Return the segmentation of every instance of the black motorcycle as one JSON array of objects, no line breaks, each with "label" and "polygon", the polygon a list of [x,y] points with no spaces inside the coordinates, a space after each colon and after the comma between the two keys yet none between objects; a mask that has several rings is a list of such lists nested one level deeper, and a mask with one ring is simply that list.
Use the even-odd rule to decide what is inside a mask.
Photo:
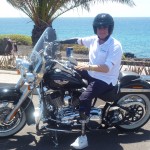
[{"label": "black motorcycle", "polygon": [[[81,75],[74,69],[75,59],[63,60],[58,57],[60,53],[60,44],[55,41],[56,37],[55,32],[52,28],[48,27],[44,32],[33,49],[32,53],[28,59],[16,59],[16,65],[20,72],[21,76],[15,87],[11,88],[0,88],[0,137],[7,137],[18,133],[26,124],[30,125],[35,123],[37,134],[42,134],[54,132],[63,132],[68,133],[77,132],[81,129],[81,124],[79,120],[79,97],[86,88],[87,86],[87,81],[81,77]],[[117,85],[112,89],[104,93],[102,97],[95,97],[92,102],[89,120],[86,125],[87,130],[93,131],[94,130],[105,129],[113,127],[126,131],[132,131],[138,129],[143,126],[148,122],[150,115],[150,85],[147,80],[150,80],[150,78],[144,79],[144,77],[132,72],[124,72],[126,71],[120,73]],[[34,110],[34,105],[31,96],[35,89],[39,97],[38,106]],[[98,99],[104,102],[103,105],[98,105]],[[25,89],[23,88],[26,82]]]}]

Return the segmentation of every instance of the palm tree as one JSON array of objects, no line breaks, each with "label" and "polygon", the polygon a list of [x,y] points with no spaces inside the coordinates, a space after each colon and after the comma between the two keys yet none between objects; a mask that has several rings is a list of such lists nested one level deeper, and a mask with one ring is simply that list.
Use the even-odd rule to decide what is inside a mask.
[{"label": "palm tree", "polygon": [[[90,4],[97,2],[104,2],[102,3],[109,1],[109,0],[7,0],[7,2],[11,4],[14,7],[24,12],[34,23],[34,27],[32,31],[32,41],[34,46],[35,44],[47,26],[52,26],[52,23],[54,19],[55,19],[64,13],[74,8],[76,8],[80,6],[84,9],[88,10],[89,12],[90,8]],[[135,5],[133,1],[134,0],[110,0],[110,1],[114,2],[118,2],[124,4],[128,4],[129,6],[133,6]]]}]

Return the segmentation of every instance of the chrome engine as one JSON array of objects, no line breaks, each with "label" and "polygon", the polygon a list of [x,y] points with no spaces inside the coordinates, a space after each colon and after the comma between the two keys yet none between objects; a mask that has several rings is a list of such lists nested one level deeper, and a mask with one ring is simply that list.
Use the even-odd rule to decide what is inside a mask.
[{"label": "chrome engine", "polygon": [[66,91],[65,95],[60,95],[62,94],[58,91],[56,91],[52,93],[46,95],[46,104],[48,111],[53,112],[53,113],[55,116],[56,122],[69,125],[69,124],[74,123],[74,119],[78,117],[79,117],[79,115],[78,111],[75,111],[75,109],[78,105],[79,101],[78,99],[74,97],[72,99],[72,96],[67,92]]},{"label": "chrome engine", "polygon": [[[66,125],[76,125],[78,124],[77,120],[79,119],[79,112],[77,107],[79,102],[78,98],[73,97],[67,93],[65,96],[61,96],[60,92],[56,91],[55,93],[48,94],[46,98],[47,105],[46,103],[47,109],[51,112],[53,112],[56,118],[55,122]],[[96,129],[101,125],[102,121],[102,109],[98,108],[92,108],[90,112],[89,122],[87,123],[87,127],[90,129]]]}]

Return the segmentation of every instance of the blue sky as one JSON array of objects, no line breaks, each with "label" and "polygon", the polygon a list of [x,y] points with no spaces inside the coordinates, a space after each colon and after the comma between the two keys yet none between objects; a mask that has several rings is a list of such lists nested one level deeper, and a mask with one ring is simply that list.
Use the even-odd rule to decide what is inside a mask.
[{"label": "blue sky", "polygon": [[[130,7],[127,5],[125,5],[117,3],[108,2],[103,4],[104,3],[96,3],[95,5],[91,5],[91,9],[90,12],[85,11],[80,8],[69,11],[62,15],[62,17],[93,17],[97,14],[102,12],[109,13],[113,16],[116,17],[150,17],[150,12],[149,8],[150,4],[150,0],[134,0],[136,6],[132,7]],[[22,12],[14,8],[4,0],[0,0],[0,18],[3,17],[18,17],[22,18],[27,16]]]}]

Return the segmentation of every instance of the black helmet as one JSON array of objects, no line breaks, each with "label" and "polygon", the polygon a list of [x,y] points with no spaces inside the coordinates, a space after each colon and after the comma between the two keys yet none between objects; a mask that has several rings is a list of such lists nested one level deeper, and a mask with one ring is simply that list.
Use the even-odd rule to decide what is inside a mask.
[{"label": "black helmet", "polygon": [[95,34],[97,34],[97,28],[103,27],[104,26],[108,26],[109,35],[111,35],[113,31],[114,25],[114,21],[111,15],[104,13],[100,13],[102,14],[98,14],[94,19],[93,24],[93,29]]}]

